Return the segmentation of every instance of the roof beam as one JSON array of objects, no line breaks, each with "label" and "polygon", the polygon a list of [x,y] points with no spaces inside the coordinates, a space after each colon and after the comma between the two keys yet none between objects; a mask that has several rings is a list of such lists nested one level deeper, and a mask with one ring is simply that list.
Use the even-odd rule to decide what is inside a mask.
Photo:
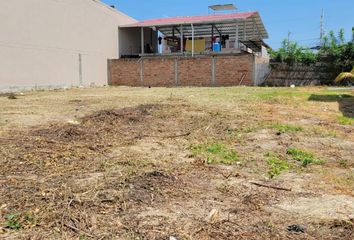
[{"label": "roof beam", "polygon": [[214,23],[213,25],[215,29],[216,29],[220,36],[222,35],[220,31],[216,25]]}]

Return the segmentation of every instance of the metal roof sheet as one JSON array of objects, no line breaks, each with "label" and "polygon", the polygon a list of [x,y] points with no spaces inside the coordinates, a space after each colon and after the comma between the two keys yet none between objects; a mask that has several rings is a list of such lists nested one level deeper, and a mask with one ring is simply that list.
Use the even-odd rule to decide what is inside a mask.
[{"label": "metal roof sheet", "polygon": [[258,12],[247,12],[243,13],[220,14],[211,15],[203,16],[192,16],[178,17],[164,18],[141,21],[136,23],[122,26],[123,27],[158,27],[171,25],[192,24],[212,23],[215,22],[230,21],[240,19],[246,19],[256,15],[259,16]]}]

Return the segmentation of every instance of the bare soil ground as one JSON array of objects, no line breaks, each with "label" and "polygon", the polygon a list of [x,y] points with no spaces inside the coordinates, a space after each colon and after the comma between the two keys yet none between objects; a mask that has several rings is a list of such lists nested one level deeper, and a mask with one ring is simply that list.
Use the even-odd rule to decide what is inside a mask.
[{"label": "bare soil ground", "polygon": [[181,88],[177,89],[159,88],[146,89],[120,87],[31,92],[9,99],[7,95],[0,96],[0,239],[354,239],[354,97],[352,91],[331,91],[326,88]]}]

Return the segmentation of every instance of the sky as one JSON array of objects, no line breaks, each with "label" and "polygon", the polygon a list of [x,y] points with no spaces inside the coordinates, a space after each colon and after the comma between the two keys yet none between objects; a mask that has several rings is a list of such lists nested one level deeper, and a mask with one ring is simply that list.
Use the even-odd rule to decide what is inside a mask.
[{"label": "sky", "polygon": [[310,47],[318,45],[320,34],[320,19],[323,8],[324,14],[324,29],[327,33],[331,30],[337,31],[342,28],[345,30],[347,40],[351,39],[351,30],[354,25],[354,0],[236,0],[238,1],[231,0],[219,1],[213,0],[101,0],[107,4],[115,5],[117,9],[138,20],[142,20],[167,17],[182,16],[208,15],[208,5],[234,3],[238,8],[237,12],[254,11],[259,11],[270,37],[266,41],[271,47],[275,49],[280,47],[283,39],[287,38],[290,31],[290,40],[299,42],[299,44]]}]

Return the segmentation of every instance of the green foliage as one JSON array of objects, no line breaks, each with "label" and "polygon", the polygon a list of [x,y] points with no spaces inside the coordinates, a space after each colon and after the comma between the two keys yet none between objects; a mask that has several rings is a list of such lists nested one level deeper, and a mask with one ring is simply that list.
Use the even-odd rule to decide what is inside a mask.
[{"label": "green foliage", "polygon": [[5,227],[6,228],[12,229],[14,230],[18,230],[22,228],[21,220],[20,219],[20,215],[16,214],[9,214],[4,218],[6,218]]},{"label": "green foliage", "polygon": [[278,176],[284,171],[289,169],[290,168],[290,164],[286,161],[281,159],[279,159],[279,157],[271,153],[268,153],[266,154],[267,158],[267,164],[268,164],[270,168],[268,172],[269,177],[273,179],[274,177]]},{"label": "green foliage", "polygon": [[348,166],[348,160],[344,159],[342,159],[339,161],[339,165],[344,168],[347,168]]},{"label": "green foliage", "polygon": [[230,165],[237,161],[238,157],[237,152],[229,148],[223,144],[217,143],[214,143],[210,144],[203,144],[191,146],[190,148],[194,156],[200,156],[204,158],[206,158],[207,163],[210,164],[225,164]]},{"label": "green foliage", "polygon": [[[341,29],[337,34],[333,31],[331,31],[322,39],[320,51],[316,52],[298,45],[298,43],[284,40],[281,47],[277,50],[271,50],[270,53],[273,62],[278,63],[284,63],[289,65],[293,65],[297,63],[309,65],[319,62],[325,63],[325,71],[334,74],[329,76],[330,82],[325,82],[325,84],[332,84],[334,79],[338,76],[338,82],[344,83],[344,80],[350,80],[354,83],[354,77],[353,73],[348,73],[354,68],[354,26],[352,29],[352,39],[346,42],[344,29]],[[318,69],[319,72],[323,72],[323,69]],[[340,76],[337,75],[343,72]]]},{"label": "green foliage", "polygon": [[282,133],[291,132],[299,132],[305,130],[300,126],[298,126],[286,124],[279,124],[278,123],[270,125],[270,128],[275,129]]},{"label": "green foliage", "polygon": [[295,160],[300,162],[302,167],[306,167],[311,164],[323,164],[324,162],[323,160],[319,159],[318,159],[311,153],[304,150],[294,148],[290,148],[287,150],[287,154],[289,155]]},{"label": "green foliage", "polygon": [[353,117],[339,116],[338,119],[339,124],[344,125],[354,125],[354,119]]},{"label": "green foliage", "polygon": [[[353,69],[354,65],[354,27],[352,30],[353,37],[350,41],[346,42],[344,35],[344,31],[342,28],[339,32],[337,36],[332,30],[328,35],[324,37],[321,50],[319,52],[319,57],[320,59],[329,63],[329,70],[333,72],[334,76],[333,78],[342,72],[346,72],[348,73]],[[338,81],[341,79],[345,79],[349,77],[343,74],[340,76],[338,76]]]},{"label": "green foliage", "polygon": [[317,60],[317,54],[314,53],[309,49],[304,48],[298,45],[298,43],[286,40],[283,40],[282,46],[280,49],[276,50],[271,50],[270,53],[271,57],[274,62],[283,63],[285,63],[289,65],[292,65],[296,63],[302,63],[308,65],[315,63]]}]

